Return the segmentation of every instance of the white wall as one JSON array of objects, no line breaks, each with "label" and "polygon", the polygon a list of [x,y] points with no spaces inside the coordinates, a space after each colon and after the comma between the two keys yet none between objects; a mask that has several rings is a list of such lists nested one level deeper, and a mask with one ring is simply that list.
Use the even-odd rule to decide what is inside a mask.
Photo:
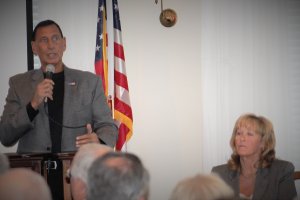
[{"label": "white wall", "polygon": [[[291,19],[293,14],[299,17],[299,6],[296,1],[288,0],[257,1],[217,0],[164,0],[164,7],[174,9],[178,16],[178,23],[173,28],[165,28],[159,23],[160,5],[148,0],[119,0],[119,4],[128,77],[134,121],[134,134],[128,146],[128,150],[140,156],[151,172],[151,200],[166,200],[178,179],[200,172],[209,172],[212,166],[226,162],[230,155],[229,140],[235,119],[244,112],[255,112],[266,116],[272,120],[276,131],[278,156],[293,162],[300,171],[299,146],[300,97],[299,68],[299,45],[299,22]],[[68,66],[85,70],[93,71],[96,21],[96,12],[97,0],[84,1],[78,0],[51,1],[35,0],[40,18],[52,18],[60,24],[67,39],[67,50],[65,54],[65,62]],[[3,105],[7,89],[8,75],[1,74],[1,97],[0,101]],[[9,29],[14,28],[1,18],[1,22]],[[0,146],[1,151],[15,151]],[[8,52],[1,43],[1,52]],[[10,75],[23,70],[12,71],[8,69]],[[11,50],[7,55],[13,55],[15,51]],[[10,40],[14,41],[16,37],[10,36]],[[8,56],[1,58],[7,61]],[[20,64],[25,66],[25,61]]]},{"label": "white wall", "polygon": [[[1,116],[5,102],[6,97],[8,89],[8,78],[14,74],[21,73],[27,71],[27,47],[26,40],[27,36],[26,29],[26,1],[20,0],[1,0],[0,5],[0,57],[0,67],[1,71],[0,76],[0,116]],[[5,148],[0,143],[0,152],[16,152],[16,146],[9,148]]]},{"label": "white wall", "polygon": [[[296,170],[300,170],[300,149],[299,145],[300,141],[300,63],[299,55],[300,51],[300,1],[285,0],[246,1],[232,0],[209,0],[202,1],[201,8],[201,74],[203,117],[203,155],[204,171],[209,172],[212,166],[226,162],[230,156],[231,152],[229,141],[235,121],[242,113],[251,112],[266,116],[273,122],[277,141],[276,148],[277,157],[288,160],[294,163]],[[300,191],[300,183],[298,183],[298,194]]]}]

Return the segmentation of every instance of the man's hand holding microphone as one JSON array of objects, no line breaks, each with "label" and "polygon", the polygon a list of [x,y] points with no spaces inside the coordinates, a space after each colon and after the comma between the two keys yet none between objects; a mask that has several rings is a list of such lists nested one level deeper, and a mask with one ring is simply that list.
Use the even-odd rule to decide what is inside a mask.
[{"label": "man's hand holding microphone", "polygon": [[52,100],[53,100],[53,91],[54,83],[52,79],[52,76],[55,71],[55,69],[54,65],[50,64],[49,63],[46,67],[46,72],[45,79],[37,85],[34,95],[31,101],[31,106],[36,110],[37,110],[40,104],[47,101],[48,98]]}]

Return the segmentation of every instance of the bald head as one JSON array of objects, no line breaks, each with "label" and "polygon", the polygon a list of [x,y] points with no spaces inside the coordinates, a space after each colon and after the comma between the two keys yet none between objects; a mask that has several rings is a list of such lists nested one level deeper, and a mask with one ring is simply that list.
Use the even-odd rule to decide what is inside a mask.
[{"label": "bald head", "polygon": [[178,182],[176,186],[172,192],[170,200],[183,200],[181,199],[190,200],[221,200],[219,199],[226,200],[230,200],[234,199],[234,193],[232,189],[218,176],[214,174],[198,174],[195,176],[186,178]]},{"label": "bald head", "polygon": [[49,188],[44,178],[39,174],[31,170],[24,168],[15,168],[9,170],[0,177],[0,195],[1,199],[18,200],[41,200],[39,199],[47,200],[51,200],[51,193]]},{"label": "bald head", "polygon": [[101,199],[118,200],[120,199],[125,200],[144,200],[148,199],[149,193],[149,184],[150,179],[148,171],[144,166],[142,162],[139,157],[131,153],[115,152],[110,152],[99,158],[96,159],[91,166],[88,173],[88,183],[87,200]]},{"label": "bald head", "polygon": [[107,153],[112,151],[114,150],[110,147],[106,145],[94,143],[90,143],[82,146],[79,149],[76,153],[71,164],[70,170],[71,174],[70,185],[71,183],[71,193],[74,200],[82,200],[86,199],[87,176],[89,168],[92,164],[97,158],[101,157]]},{"label": "bald head", "polygon": [[80,178],[80,179],[86,183],[87,181],[87,172],[91,165],[94,160],[102,156],[108,152],[112,151],[114,150],[110,147],[106,145],[94,143],[90,143],[82,146],[79,149],[76,153],[73,159],[70,170],[71,170],[72,177]]}]

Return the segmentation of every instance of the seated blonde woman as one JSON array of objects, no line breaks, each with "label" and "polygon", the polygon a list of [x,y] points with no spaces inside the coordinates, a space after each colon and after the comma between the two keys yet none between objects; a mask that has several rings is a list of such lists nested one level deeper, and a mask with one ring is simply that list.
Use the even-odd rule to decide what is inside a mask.
[{"label": "seated blonde woman", "polygon": [[226,183],[232,187],[235,193],[235,199],[271,200],[290,200],[295,199],[297,195],[293,176],[294,172],[294,168],[293,164],[287,161],[279,160],[275,158],[275,136],[272,123],[264,117],[251,114],[246,114],[239,117],[235,124],[230,142],[231,147],[233,151],[230,159],[227,164],[221,165],[213,168],[212,171],[220,175]]},{"label": "seated blonde woman", "polygon": [[212,174],[208,175],[202,175],[200,174],[193,177],[190,177],[183,180],[178,183],[172,192],[170,200],[232,200],[234,195],[233,191],[221,178],[216,175]]}]

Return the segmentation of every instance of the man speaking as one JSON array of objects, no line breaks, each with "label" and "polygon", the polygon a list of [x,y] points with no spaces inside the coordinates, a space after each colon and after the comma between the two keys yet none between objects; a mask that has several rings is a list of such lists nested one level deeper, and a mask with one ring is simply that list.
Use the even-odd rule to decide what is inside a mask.
[{"label": "man speaking", "polygon": [[33,70],[11,77],[9,81],[9,89],[0,123],[0,139],[2,144],[6,146],[11,146],[18,142],[17,153],[30,153],[35,152],[52,153],[76,151],[81,145],[92,142],[101,143],[114,147],[117,139],[117,128],[114,123],[103,91],[101,79],[93,73],[77,70],[66,67],[62,60],[63,54],[66,49],[66,40],[58,24],[51,20],[47,20],[39,23],[35,28],[33,32],[31,45],[33,53],[39,56],[41,65],[40,69]]},{"label": "man speaking", "polygon": [[[69,68],[62,61],[63,54],[66,49],[66,41],[58,24],[51,20],[47,20],[39,23],[35,28],[33,32],[31,45],[33,53],[39,56],[41,65],[40,69],[33,70],[11,77],[9,81],[9,88],[3,113],[0,122],[0,141],[5,146],[11,146],[18,142],[17,153],[49,153],[72,152],[76,151],[81,145],[88,143],[103,143],[114,148],[117,138],[117,128],[113,121],[104,93],[101,79],[94,74]],[[48,170],[47,181],[51,189],[53,199],[63,199],[63,178],[62,162],[59,160],[50,160],[48,164],[55,162],[55,167],[48,166]]]}]

